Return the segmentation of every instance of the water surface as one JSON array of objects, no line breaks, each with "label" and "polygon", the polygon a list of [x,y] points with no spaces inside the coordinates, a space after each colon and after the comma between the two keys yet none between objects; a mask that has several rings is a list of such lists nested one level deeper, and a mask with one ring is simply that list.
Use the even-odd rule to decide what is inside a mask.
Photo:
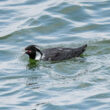
[{"label": "water surface", "polygon": [[[79,0],[75,1],[71,0],[66,1],[64,0],[1,0],[0,3],[0,110],[110,110],[110,27],[110,0],[91,0],[93,1],[85,0]],[[56,47],[60,46],[65,47],[77,47],[87,43],[88,45],[87,51],[84,54],[84,58],[77,58],[66,61],[56,63],[42,62],[30,63],[28,60],[28,56],[24,55],[24,48],[28,45],[33,44],[37,44],[43,49],[50,47]]]}]

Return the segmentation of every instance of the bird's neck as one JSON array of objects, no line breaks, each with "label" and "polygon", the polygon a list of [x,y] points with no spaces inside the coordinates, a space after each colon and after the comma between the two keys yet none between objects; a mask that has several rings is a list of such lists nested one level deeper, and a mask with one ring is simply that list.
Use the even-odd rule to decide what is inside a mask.
[{"label": "bird's neck", "polygon": [[35,59],[36,57],[36,52],[34,53],[29,55],[30,59]]}]

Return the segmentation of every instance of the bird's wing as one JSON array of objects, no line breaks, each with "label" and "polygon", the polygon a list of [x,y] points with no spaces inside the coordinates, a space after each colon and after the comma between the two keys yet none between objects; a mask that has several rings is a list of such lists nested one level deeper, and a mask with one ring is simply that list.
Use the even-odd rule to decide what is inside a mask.
[{"label": "bird's wing", "polygon": [[52,49],[47,49],[43,51],[45,55],[45,60],[55,61],[60,60],[64,60],[70,58],[71,52],[72,54],[72,49],[68,48],[50,48]]}]

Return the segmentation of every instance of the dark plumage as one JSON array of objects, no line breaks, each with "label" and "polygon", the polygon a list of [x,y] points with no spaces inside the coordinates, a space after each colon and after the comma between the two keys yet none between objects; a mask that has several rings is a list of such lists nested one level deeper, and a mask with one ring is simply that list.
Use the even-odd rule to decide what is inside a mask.
[{"label": "dark plumage", "polygon": [[75,57],[79,57],[85,50],[87,46],[87,45],[88,44],[84,45],[78,48],[61,48],[63,47],[51,48],[45,49],[41,51],[42,50],[38,49],[36,45],[30,45],[27,47],[25,49],[26,52],[24,53],[28,54],[31,59],[36,59],[36,58],[39,52],[40,55],[39,60],[50,61],[60,61],[70,59]]}]

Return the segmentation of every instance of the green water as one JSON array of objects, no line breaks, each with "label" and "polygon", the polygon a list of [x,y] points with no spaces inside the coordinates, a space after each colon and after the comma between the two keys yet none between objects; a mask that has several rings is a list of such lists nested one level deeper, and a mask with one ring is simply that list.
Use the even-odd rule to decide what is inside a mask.
[{"label": "green water", "polygon": [[[110,1],[108,0],[75,0],[38,0],[0,0],[0,110],[110,110]],[[44,62],[31,62],[28,60],[28,56],[24,55],[24,49],[27,45],[34,44],[40,45],[41,49],[45,49],[49,47],[77,47],[87,43],[88,47],[85,53],[83,58],[77,58],[61,62],[56,63]]]}]

